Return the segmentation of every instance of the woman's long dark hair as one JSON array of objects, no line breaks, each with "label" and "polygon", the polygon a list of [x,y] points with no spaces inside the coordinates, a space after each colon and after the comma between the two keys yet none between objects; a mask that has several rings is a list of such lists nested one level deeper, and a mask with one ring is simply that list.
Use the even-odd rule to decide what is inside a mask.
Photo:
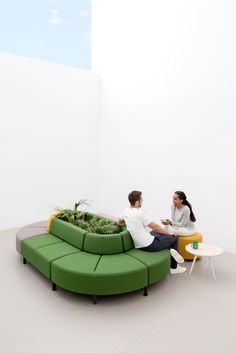
[{"label": "woman's long dark hair", "polygon": [[195,216],[193,212],[191,204],[187,201],[187,198],[185,193],[181,191],[176,191],[175,194],[177,194],[179,197],[181,201],[182,199],[182,204],[188,206],[190,210],[190,218],[192,222],[195,222],[196,220]]}]

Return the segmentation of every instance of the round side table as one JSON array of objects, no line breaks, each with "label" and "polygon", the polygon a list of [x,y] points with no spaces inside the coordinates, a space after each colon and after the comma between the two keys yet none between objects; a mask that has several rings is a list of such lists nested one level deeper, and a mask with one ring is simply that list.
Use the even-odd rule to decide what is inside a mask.
[{"label": "round side table", "polygon": [[203,257],[203,256],[208,257],[208,261],[209,267],[212,273],[214,280],[216,280],[216,278],[212,261],[212,257],[215,256],[217,256],[223,253],[223,249],[217,246],[209,244],[203,243],[199,243],[199,245],[198,249],[194,249],[192,246],[192,244],[188,244],[185,248],[190,254],[194,255],[194,257],[192,265],[189,273],[191,274],[193,270],[196,260],[198,256]]}]

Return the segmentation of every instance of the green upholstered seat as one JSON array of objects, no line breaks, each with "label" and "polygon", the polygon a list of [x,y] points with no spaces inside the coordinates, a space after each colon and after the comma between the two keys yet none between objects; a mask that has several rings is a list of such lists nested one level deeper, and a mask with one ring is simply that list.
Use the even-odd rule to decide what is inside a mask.
[{"label": "green upholstered seat", "polygon": [[68,290],[85,294],[101,295],[106,294],[115,294],[127,292],[146,287],[148,285],[147,278],[147,266],[132,257],[125,254],[105,255],[97,255],[84,252],[80,252],[57,260],[52,262],[51,276],[51,280],[59,286]]},{"label": "green upholstered seat", "polygon": [[[23,256],[35,267],[48,278],[51,279],[51,262],[57,259],[70,254],[81,251],[80,250],[65,242],[61,240],[58,242],[45,245],[45,236],[44,239],[44,245],[39,246],[35,247],[35,243],[32,245],[28,239],[24,241],[23,250]],[[39,244],[39,239],[38,242]]]},{"label": "green upholstered seat", "polygon": [[126,254],[118,254],[114,255],[103,255],[100,260],[95,271],[97,280],[97,286],[95,294],[115,294],[128,292],[143,288],[148,285],[147,271],[148,272],[147,268],[144,264],[137,260],[131,257]]},{"label": "green upholstered seat", "polygon": [[127,255],[131,256],[140,261],[147,266],[148,270],[148,284],[152,284],[158,281],[164,277],[168,272],[169,274],[170,266],[170,251],[167,249],[156,252],[149,252],[137,249],[133,249],[129,251],[128,250]]},{"label": "green upholstered seat", "polygon": [[62,242],[62,240],[55,236],[51,234],[47,233],[43,234],[42,234],[35,236],[33,236],[24,240],[23,241],[23,257],[29,247],[31,249],[36,249],[40,247],[46,246],[48,245],[57,243]]},{"label": "green upholstered seat", "polygon": [[94,294],[94,286],[93,282],[95,270],[100,259],[101,255],[90,254],[85,252],[79,252],[57,260],[52,263],[51,270],[51,280],[59,286],[63,288],[71,291],[80,293],[85,294]]}]

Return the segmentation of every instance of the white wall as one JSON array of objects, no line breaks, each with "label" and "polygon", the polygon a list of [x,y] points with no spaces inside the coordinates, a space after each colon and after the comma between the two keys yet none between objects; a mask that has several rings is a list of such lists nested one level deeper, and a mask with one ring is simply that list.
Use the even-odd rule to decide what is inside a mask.
[{"label": "white wall", "polygon": [[0,53],[0,160],[1,172],[0,195],[1,200],[0,229],[10,228],[47,218],[52,209],[49,205],[54,204],[65,207],[70,207],[75,202],[82,198],[87,198],[93,201],[92,205],[96,208],[99,195],[98,191],[99,175],[99,119],[99,76],[90,72],[25,58],[4,53]]},{"label": "white wall", "polygon": [[198,220],[197,224],[206,241],[221,245],[227,250],[236,251],[235,213],[236,209],[236,188],[235,184],[236,160],[235,156],[236,144],[236,105],[235,101],[236,87],[236,56],[235,41],[236,25],[235,21],[236,7],[234,0],[201,0],[197,1],[183,0],[148,0],[144,1],[134,0],[101,0],[92,2],[92,69],[101,74],[102,122],[102,210],[117,215],[127,204],[127,193],[133,189],[143,190],[146,211],[156,222],[163,216],[168,216],[173,192],[177,189],[185,191],[193,207]]}]

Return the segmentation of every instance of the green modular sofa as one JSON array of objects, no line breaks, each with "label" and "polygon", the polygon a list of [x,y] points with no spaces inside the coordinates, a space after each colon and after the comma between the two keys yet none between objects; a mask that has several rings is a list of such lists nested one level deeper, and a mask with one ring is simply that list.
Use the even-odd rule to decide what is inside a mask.
[{"label": "green modular sofa", "polygon": [[[56,218],[51,223],[50,230],[41,234],[34,235],[22,240],[21,245],[21,253],[23,257],[23,263],[29,262],[43,274],[52,282],[52,289],[56,290],[57,286],[70,291],[93,296],[93,302],[96,303],[98,295],[109,295],[125,293],[141,289],[145,290],[143,295],[147,295],[147,287],[163,278],[170,271],[170,253],[168,249],[157,252],[147,252],[134,248],[132,239],[125,226],[120,233],[107,235],[96,234],[90,233],[72,224]],[[87,213],[89,217],[99,216]]]}]

